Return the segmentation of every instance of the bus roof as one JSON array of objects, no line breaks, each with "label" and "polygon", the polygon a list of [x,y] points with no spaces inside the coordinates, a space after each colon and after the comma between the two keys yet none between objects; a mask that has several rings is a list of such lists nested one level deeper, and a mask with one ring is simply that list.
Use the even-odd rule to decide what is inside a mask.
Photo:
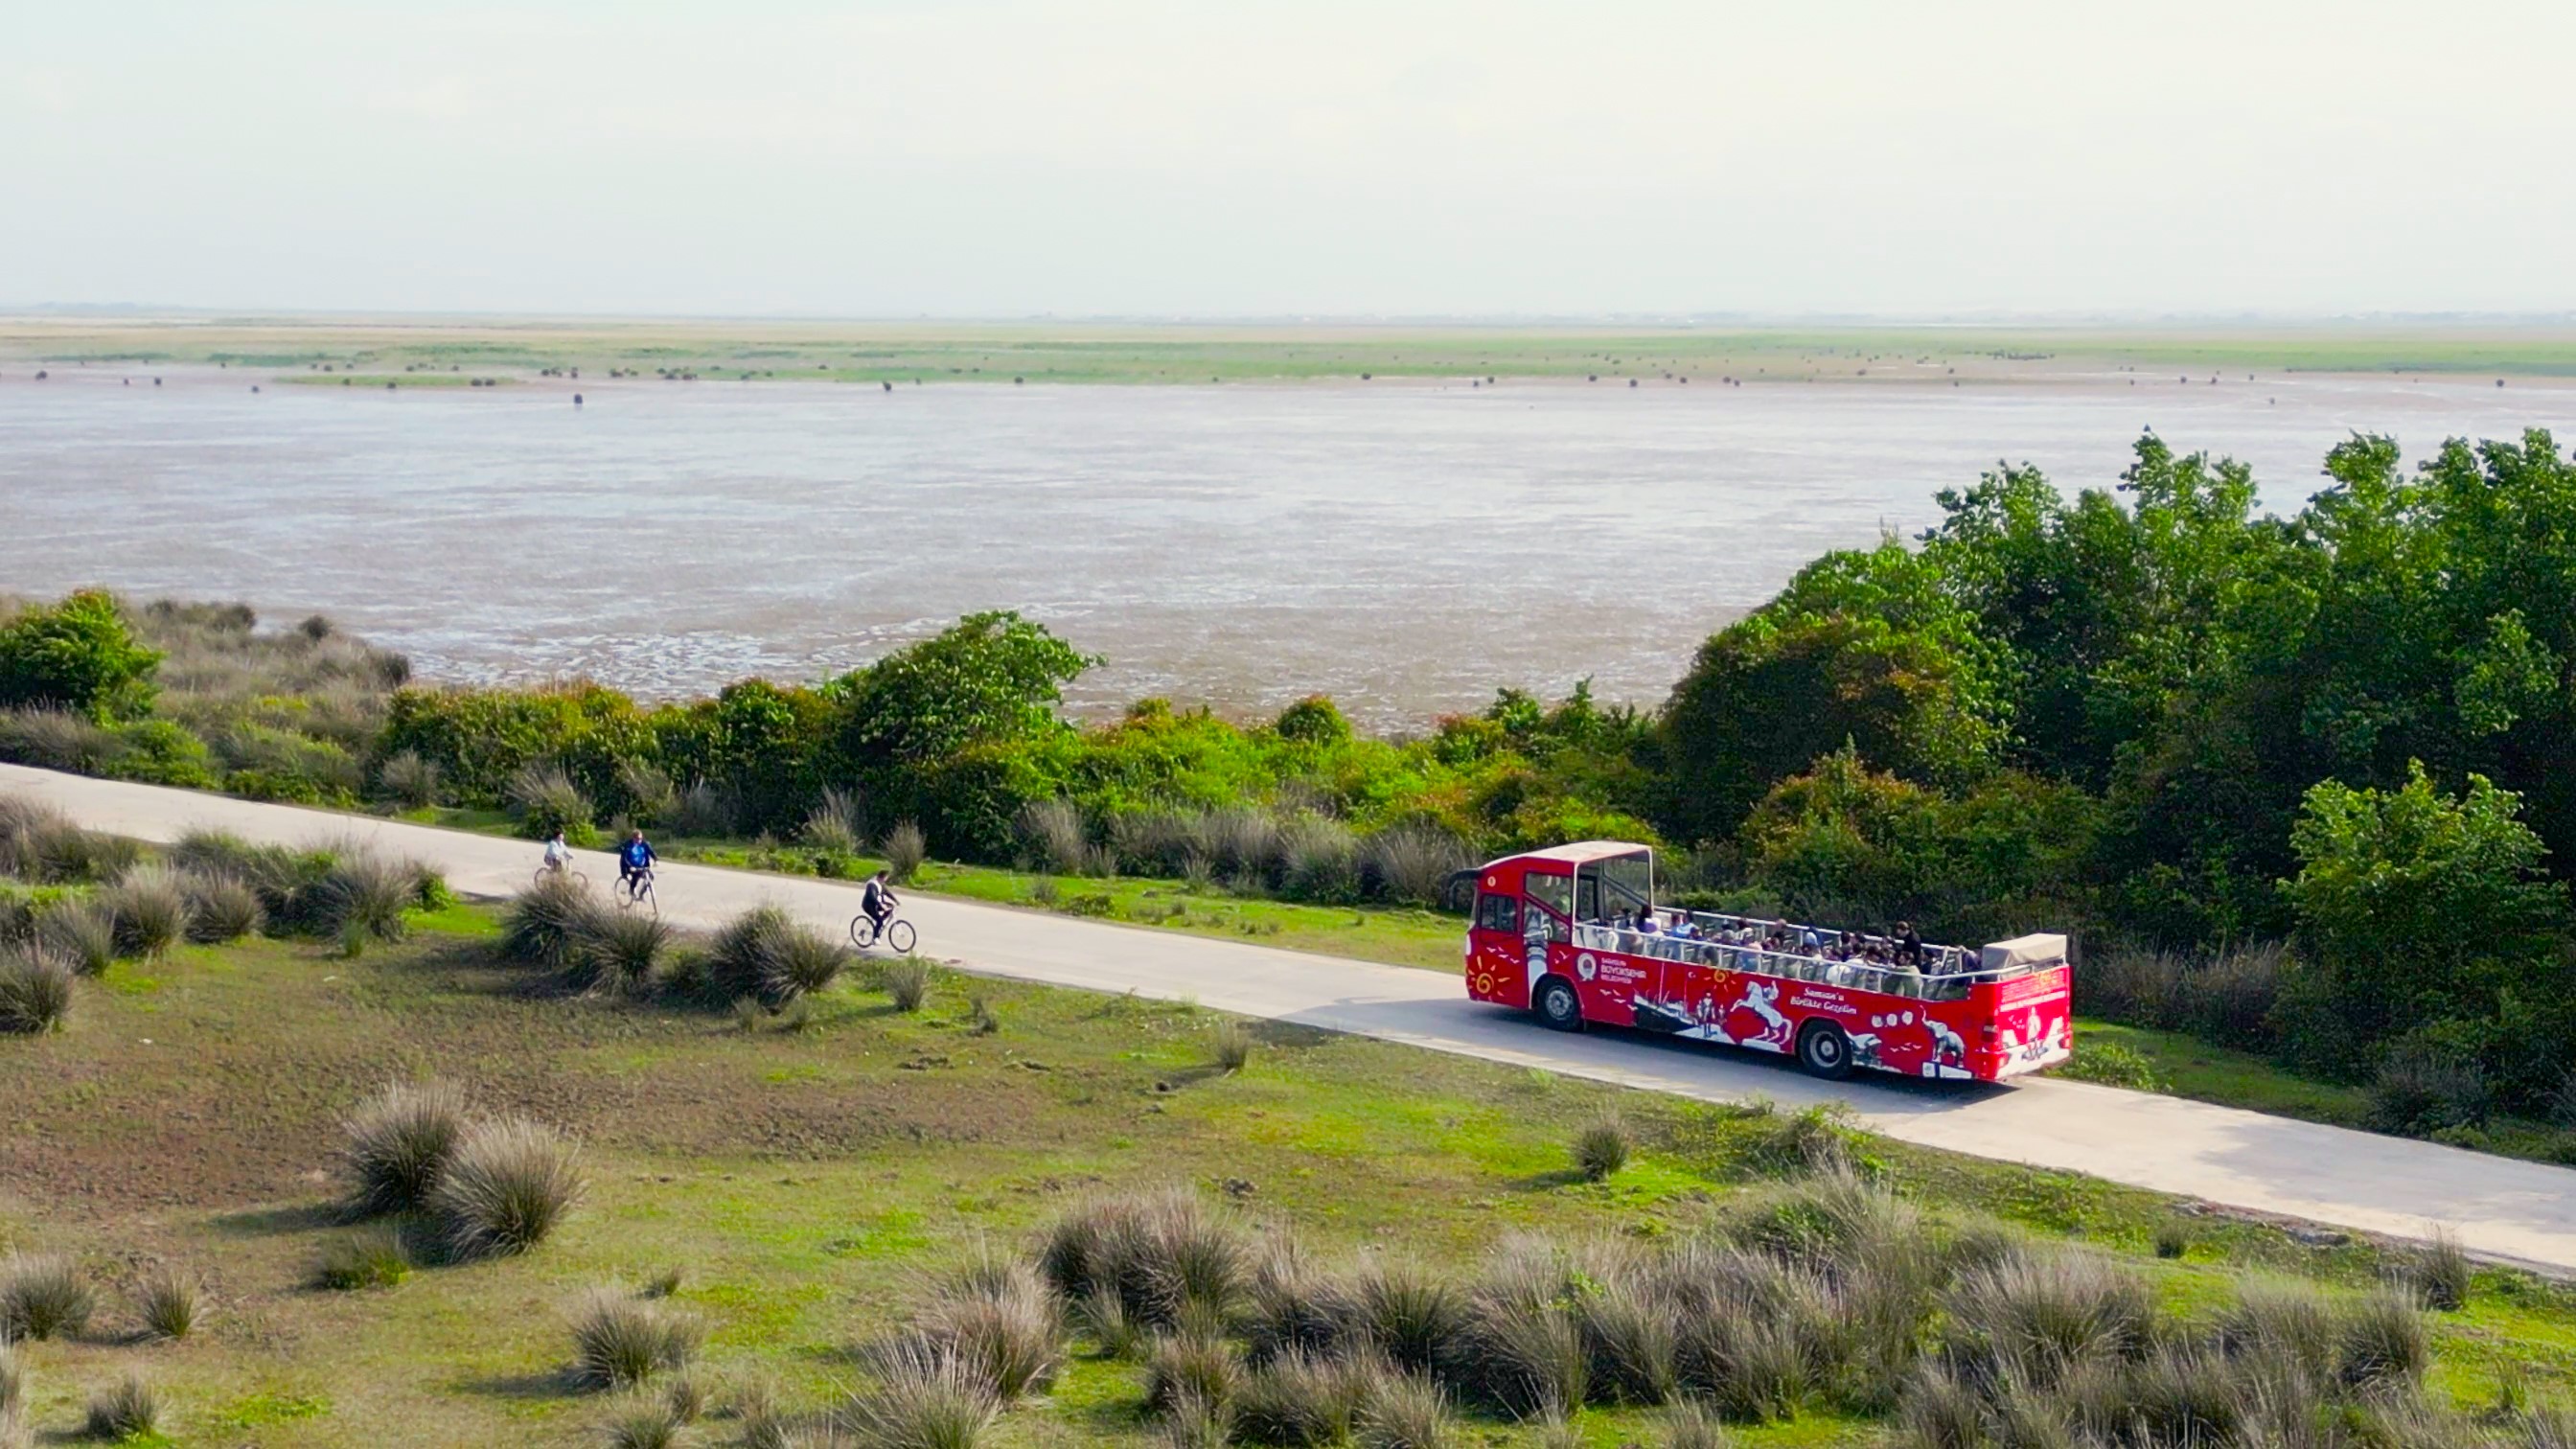
[{"label": "bus roof", "polygon": [[1488,867],[1514,861],[1545,861],[1577,865],[1600,860],[1650,852],[1651,848],[1640,843],[1603,840],[1590,840],[1570,843],[1504,857],[1488,863]]}]

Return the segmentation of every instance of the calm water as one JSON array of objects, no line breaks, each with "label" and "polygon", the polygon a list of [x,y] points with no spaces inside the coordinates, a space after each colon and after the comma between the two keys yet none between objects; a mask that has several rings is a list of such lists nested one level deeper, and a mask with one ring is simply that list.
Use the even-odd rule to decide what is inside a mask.
[{"label": "calm water", "polygon": [[2140,429],[2251,461],[2275,506],[2312,492],[2324,450],[2356,428],[2392,432],[2418,457],[2448,434],[2495,436],[2576,421],[2576,393],[2518,384],[2284,379],[2186,386],[2111,378],[2008,386],[1351,386],[1166,388],[854,387],[635,382],[389,393],[250,384],[244,373],[136,374],[58,367],[44,384],[17,366],[0,381],[0,591],[46,594],[93,582],[138,594],[246,599],[281,621],[315,609],[411,654],[424,674],[482,680],[587,673],[649,695],[699,690],[750,672],[805,679],[850,666],[975,608],[1018,607],[1111,662],[1081,683],[1076,704],[1096,710],[1148,692],[1251,711],[1321,688],[1380,726],[1479,704],[1502,682],[1556,691],[1589,673],[1609,698],[1659,701],[1701,636],[1770,593],[1816,552],[1932,522],[1931,495],[2006,457],[2038,463],[2063,485],[2112,482]]}]

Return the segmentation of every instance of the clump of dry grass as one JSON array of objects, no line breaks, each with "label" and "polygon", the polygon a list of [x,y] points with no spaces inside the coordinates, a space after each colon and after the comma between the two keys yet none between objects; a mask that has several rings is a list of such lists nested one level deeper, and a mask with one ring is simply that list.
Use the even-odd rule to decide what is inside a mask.
[{"label": "clump of dry grass", "polygon": [[162,1410],[158,1394],[148,1381],[130,1371],[116,1383],[93,1394],[88,1402],[84,1424],[84,1433],[92,1439],[120,1441],[145,1437],[156,1432]]},{"label": "clump of dry grass", "polygon": [[459,1259],[516,1254],[540,1244],[576,1206],[587,1190],[576,1144],[555,1129],[529,1120],[515,1118],[477,1124],[463,1133],[431,1193],[427,1204],[438,1221],[448,1253]]},{"label": "clump of dry grass", "polygon": [[70,1256],[55,1253],[31,1254],[14,1252],[0,1262],[0,1339],[49,1339],[61,1334],[82,1332],[88,1325],[95,1307],[92,1291]]},{"label": "clump of dry grass", "polygon": [[59,1031],[70,1014],[74,991],[74,971],[41,941],[27,940],[0,947],[0,1032],[25,1035]]},{"label": "clump of dry grass", "polygon": [[110,918],[119,954],[146,959],[157,958],[188,937],[194,916],[193,903],[181,875],[165,866],[145,863],[127,871],[115,883],[101,888],[95,900]]},{"label": "clump of dry grass", "polygon": [[973,1372],[952,1358],[904,1355],[882,1364],[875,1383],[851,1397],[840,1414],[840,1425],[860,1449],[974,1449],[1000,1414],[1001,1405]]},{"label": "clump of dry grass", "polygon": [[1630,1157],[1631,1147],[1629,1135],[1623,1123],[1616,1116],[1605,1116],[1587,1124],[1576,1133],[1572,1149],[1576,1167],[1586,1181],[1603,1182],[1622,1168]]},{"label": "clump of dry grass", "polygon": [[1101,1293],[1116,1297],[1128,1319],[1156,1331],[1176,1331],[1192,1315],[1221,1321],[1233,1307],[1245,1284],[1251,1254],[1243,1228],[1232,1218],[1207,1208],[1194,1194],[1179,1190],[1094,1200],[1061,1217],[1049,1230],[1039,1250],[1039,1269],[1055,1292],[1068,1301],[1081,1302]]},{"label": "clump of dry grass", "polygon": [[575,1378],[586,1386],[597,1388],[630,1388],[662,1372],[684,1369],[692,1361],[705,1333],[696,1316],[674,1311],[658,1303],[616,1289],[600,1288],[585,1294],[569,1313]]},{"label": "clump of dry grass", "polygon": [[427,1205],[468,1125],[468,1108],[464,1092],[450,1082],[390,1083],[343,1119],[340,1168],[348,1187],[350,1211],[361,1216],[410,1211]]},{"label": "clump of dry grass", "polygon": [[145,1275],[135,1289],[136,1312],[148,1335],[165,1341],[187,1339],[201,1317],[202,1295],[197,1278],[166,1264]]},{"label": "clump of dry grass", "polygon": [[326,1242],[316,1261],[312,1279],[313,1286],[336,1291],[394,1287],[409,1275],[413,1263],[400,1231],[388,1225],[338,1235]]},{"label": "clump of dry grass", "polygon": [[761,905],[737,917],[717,932],[708,953],[708,974],[719,999],[728,1000],[751,996],[773,1009],[829,987],[847,963],[847,949],[798,922],[778,905]]}]

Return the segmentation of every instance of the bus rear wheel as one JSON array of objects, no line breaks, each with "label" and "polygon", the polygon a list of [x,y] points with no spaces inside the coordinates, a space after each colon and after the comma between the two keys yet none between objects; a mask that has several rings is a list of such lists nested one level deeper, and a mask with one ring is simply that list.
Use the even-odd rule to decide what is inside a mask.
[{"label": "bus rear wheel", "polygon": [[1829,1022],[1812,1022],[1802,1031],[1798,1039],[1797,1054],[1801,1067],[1811,1075],[1827,1080],[1840,1080],[1852,1073],[1854,1055],[1850,1039],[1837,1025]]},{"label": "bus rear wheel", "polygon": [[1556,1030],[1572,1032],[1581,1030],[1583,1022],[1579,1001],[1571,984],[1562,977],[1552,975],[1542,979],[1532,1001],[1533,1008],[1545,1024]]}]

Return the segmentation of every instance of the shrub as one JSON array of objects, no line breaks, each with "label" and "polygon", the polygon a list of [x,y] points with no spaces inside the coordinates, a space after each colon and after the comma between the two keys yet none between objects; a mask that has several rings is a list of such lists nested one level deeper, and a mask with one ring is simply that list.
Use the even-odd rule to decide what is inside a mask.
[{"label": "shrub", "polygon": [[91,900],[65,901],[39,919],[39,937],[49,951],[84,976],[103,977],[116,961],[117,947],[114,917],[106,908]]},{"label": "shrub", "polygon": [[1402,826],[1379,832],[1368,839],[1362,855],[1363,868],[1376,892],[1395,902],[1428,907],[1437,905],[1450,875],[1472,863],[1463,844],[1446,831],[1430,827]]},{"label": "shrub", "polygon": [[1346,901],[1356,896],[1358,885],[1356,841],[1347,827],[1337,821],[1317,816],[1297,816],[1282,824],[1278,838],[1280,890],[1291,898],[1312,901]]},{"label": "shrub", "polygon": [[918,825],[910,821],[902,821],[888,831],[882,844],[882,851],[893,880],[899,883],[909,882],[928,858],[927,837]]},{"label": "shrub", "polygon": [[332,853],[333,861],[313,889],[313,918],[321,933],[349,940],[361,937],[381,941],[400,941],[406,933],[405,912],[421,902],[425,879],[436,879],[416,863],[396,860],[365,847],[345,846]]},{"label": "shrub", "polygon": [[2153,1236],[2153,1249],[2156,1257],[2165,1260],[2177,1260],[2185,1257],[2191,1242],[2191,1234],[2181,1223],[2167,1222],[2158,1225]]},{"label": "shrub", "polygon": [[442,773],[438,765],[411,749],[403,749],[389,756],[378,769],[378,783],[386,794],[402,805],[413,808],[429,807],[438,803],[441,791]]},{"label": "shrub", "polygon": [[648,761],[629,758],[619,760],[615,773],[616,794],[624,801],[626,813],[636,825],[672,824],[680,808],[681,796],[669,774]]},{"label": "shrub", "polygon": [[602,1437],[609,1449],[670,1449],[681,1442],[681,1435],[687,1421],[668,1399],[637,1398],[619,1406],[602,1425]]},{"label": "shrub", "polygon": [[0,624],[0,708],[46,707],[72,711],[95,719],[138,718],[148,712],[156,690],[151,678],[163,655],[135,641],[118,601],[104,591],[88,590],[71,593],[54,606],[24,609]]},{"label": "shrub", "polygon": [[505,956],[558,971],[575,965],[591,943],[603,936],[606,915],[597,899],[567,873],[548,873],[514,895],[502,915],[500,945]]},{"label": "shrub", "polygon": [[1016,825],[1018,837],[1043,869],[1056,874],[1080,875],[1088,862],[1089,844],[1080,810],[1072,801],[1058,797],[1031,802],[1020,809]]},{"label": "shrub", "polygon": [[583,961],[597,977],[627,992],[639,992],[648,988],[674,936],[673,928],[656,916],[630,911],[596,912],[579,953]]},{"label": "shrub", "polygon": [[721,837],[733,835],[740,825],[741,804],[737,793],[720,784],[701,780],[692,783],[673,803],[666,822],[671,830],[683,836]]},{"label": "shrub", "polygon": [[1345,1283],[1312,1265],[1291,1239],[1275,1243],[1255,1268],[1244,1291],[1239,1326],[1246,1343],[1248,1360],[1257,1366],[1278,1353],[1293,1349],[1320,1356],[1332,1354],[1351,1333],[1358,1309]]},{"label": "shrub", "polygon": [[1157,1338],[1147,1352],[1144,1373],[1145,1400],[1148,1413],[1172,1414],[1188,1406],[1232,1409],[1246,1384],[1241,1362],[1230,1344],[1213,1334],[1186,1334]]},{"label": "shrub", "polygon": [[161,1411],[158,1395],[149,1383],[138,1375],[129,1371],[118,1383],[94,1393],[88,1401],[83,1431],[93,1439],[119,1441],[155,1434]]},{"label": "shrub", "polygon": [[136,1288],[136,1306],[139,1319],[150,1336],[167,1340],[179,1340],[188,1337],[200,1315],[200,1288],[196,1279],[178,1270],[165,1266],[146,1275]]},{"label": "shrub", "polygon": [[1962,1275],[1946,1298],[1954,1345],[1997,1377],[2039,1387],[2051,1386],[2079,1364],[2120,1359],[2147,1344],[2155,1315],[2152,1289],[2136,1275],[2098,1258],[2074,1252],[2022,1253]]},{"label": "shrub", "polygon": [[2369,1091],[2368,1124],[2376,1130],[2407,1135],[2427,1135],[2445,1128],[2483,1126],[2492,1108],[2492,1096],[2485,1074],[2474,1061],[2426,1047],[2408,1046],[2393,1050],[2384,1061]]},{"label": "shrub", "polygon": [[838,787],[826,787],[814,809],[808,814],[800,832],[803,842],[816,850],[836,855],[854,855],[862,849],[863,815],[856,795]]},{"label": "shrub", "polygon": [[1238,1436],[1254,1443],[1293,1446],[1337,1445],[1347,1439],[1358,1408],[1355,1391],[1363,1381],[1339,1362],[1313,1357],[1294,1349],[1277,1354],[1242,1378],[1231,1404]]},{"label": "shrub", "polygon": [[1467,1301],[1439,1274],[1405,1259],[1375,1261],[1358,1273],[1351,1286],[1355,1329],[1367,1343],[1398,1368],[1408,1372],[1427,1372],[1446,1360],[1457,1346],[1467,1321]]},{"label": "shrub", "polygon": [[619,1290],[600,1288],[583,1295],[569,1315],[576,1380],[593,1388],[631,1388],[662,1371],[686,1368],[703,1338],[703,1327],[694,1316],[676,1312]]},{"label": "shrub", "polygon": [[101,889],[96,900],[111,917],[120,955],[155,959],[188,936],[193,911],[182,877],[162,865],[142,865],[126,872],[117,882]]},{"label": "shrub", "polygon": [[2343,1307],[2338,1328],[2337,1370],[2342,1382],[2357,1387],[2418,1383],[2431,1363],[2431,1334],[2416,1303],[2401,1291],[2383,1290],[2363,1294]]},{"label": "shrub", "polygon": [[1614,1116],[1605,1116],[1579,1129],[1573,1143],[1573,1156],[1577,1169],[1586,1181],[1603,1182],[1622,1168],[1630,1156],[1630,1140],[1624,1124]]},{"label": "shrub", "polygon": [[467,1128],[467,1105],[463,1091],[449,1082],[429,1081],[414,1084],[390,1083],[343,1119],[340,1170],[348,1185],[350,1211],[362,1216],[409,1211],[427,1205]]},{"label": "shrub", "polygon": [[973,1449],[998,1417],[1001,1406],[972,1373],[953,1360],[906,1356],[891,1361],[880,1371],[876,1384],[851,1398],[841,1416],[844,1427],[860,1449]]},{"label": "shrub", "polygon": [[917,956],[908,956],[887,961],[875,967],[873,972],[877,988],[888,993],[898,1011],[909,1013],[917,1012],[925,1003],[933,976],[931,965]]},{"label": "shrub", "polygon": [[2426,1246],[2408,1255],[2404,1263],[2404,1281],[2427,1307],[2446,1312],[2458,1312],[2466,1306],[2474,1268],[2455,1236],[2446,1230],[2437,1232]]},{"label": "shrub", "polygon": [[27,1254],[14,1252],[0,1262],[0,1339],[48,1339],[62,1333],[78,1333],[88,1326],[94,1307],[92,1292],[70,1257],[60,1254]]},{"label": "shrub", "polygon": [[73,970],[46,945],[31,940],[0,947],[0,1033],[37,1034],[59,1030],[69,1015],[73,993]]},{"label": "shrub", "polygon": [[362,1288],[390,1288],[411,1275],[411,1253],[403,1247],[402,1232],[389,1226],[341,1234],[322,1244],[322,1253],[313,1264],[313,1286],[346,1292]]},{"label": "shrub", "polygon": [[578,1164],[578,1147],[555,1129],[522,1119],[507,1119],[474,1125],[462,1135],[430,1196],[429,1205],[438,1220],[448,1252],[460,1259],[519,1253],[540,1244],[581,1199],[587,1186]]},{"label": "shrub", "polygon": [[1223,1071],[1230,1074],[1242,1071],[1247,1064],[1253,1051],[1256,1039],[1250,1028],[1243,1021],[1228,1018],[1218,1024],[1211,1038],[1215,1063]]},{"label": "shrub", "polygon": [[1434,1381],[1422,1375],[1373,1374],[1360,1401],[1356,1440],[1359,1449],[1448,1449],[1458,1441],[1457,1427],[1444,1394]]},{"label": "shrub", "polygon": [[1064,1336],[1063,1319],[1040,1277],[1024,1263],[989,1260],[951,1286],[951,1291],[924,1312],[916,1330],[927,1349],[958,1364],[1004,1404],[1050,1385],[1061,1362]]},{"label": "shrub", "polygon": [[31,766],[77,773],[101,773],[113,766],[123,752],[117,734],[83,714],[55,708],[0,709],[0,759]]},{"label": "shrub", "polygon": [[847,949],[794,920],[781,906],[766,904],[741,914],[718,931],[711,945],[708,962],[711,985],[722,1000],[751,996],[774,1008],[829,986],[846,964]]},{"label": "shrub", "polygon": [[2165,1087],[2148,1058],[2134,1049],[2118,1043],[2096,1042],[2083,1045],[2074,1058],[2059,1069],[2058,1075],[2103,1085],[2144,1092],[2160,1092]]},{"label": "shrub", "polygon": [[244,881],[228,873],[188,871],[180,877],[189,905],[189,939],[204,944],[224,944],[256,934],[265,926],[266,910],[257,891]]},{"label": "shrub", "polygon": [[1212,1213],[1191,1193],[1174,1190],[1147,1195],[1096,1199],[1064,1215],[1048,1231],[1039,1248],[1039,1270],[1054,1290],[1067,1300],[1080,1301],[1100,1292],[1116,1296],[1129,1319],[1157,1331],[1175,1330],[1190,1314],[1222,1318],[1243,1289],[1248,1252],[1242,1229],[1232,1218]]},{"label": "shrub", "polygon": [[542,841],[558,832],[587,835],[593,824],[593,806],[559,762],[541,761],[522,766],[510,777],[506,795],[518,820],[521,836]]}]

